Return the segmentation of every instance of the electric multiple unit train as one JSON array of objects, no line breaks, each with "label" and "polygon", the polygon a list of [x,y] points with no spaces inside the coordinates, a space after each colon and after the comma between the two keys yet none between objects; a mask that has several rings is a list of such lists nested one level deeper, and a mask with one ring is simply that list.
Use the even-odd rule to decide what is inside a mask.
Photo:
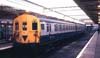
[{"label": "electric multiple unit train", "polygon": [[[77,35],[84,32],[86,27],[85,24],[73,22],[62,20],[54,18],[38,17],[32,15],[27,13],[23,13],[25,14],[20,15],[14,19],[13,24],[13,30],[14,44],[18,46],[18,45],[22,45],[25,44],[30,45],[30,44],[32,45],[37,44],[42,45],[56,41],[66,39],[70,40],[67,38],[70,37],[74,35]],[[73,38],[76,39],[78,38]]]}]

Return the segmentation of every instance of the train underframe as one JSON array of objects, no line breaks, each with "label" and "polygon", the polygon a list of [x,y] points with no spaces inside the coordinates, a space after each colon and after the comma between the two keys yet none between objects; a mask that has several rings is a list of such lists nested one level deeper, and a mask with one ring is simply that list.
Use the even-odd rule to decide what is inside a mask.
[{"label": "train underframe", "polygon": [[[40,43],[19,43],[15,41],[14,40],[13,46],[16,47],[25,47],[23,46],[27,47],[25,46],[29,47],[33,47],[46,45],[51,44],[54,42],[59,41],[66,40],[66,42],[71,41],[77,40],[79,38],[76,38],[80,36],[79,35],[85,34],[82,32],[78,31],[76,32],[71,32],[59,34],[51,35],[41,36],[40,39],[41,37]],[[70,38],[71,38],[71,39],[70,40]]]}]

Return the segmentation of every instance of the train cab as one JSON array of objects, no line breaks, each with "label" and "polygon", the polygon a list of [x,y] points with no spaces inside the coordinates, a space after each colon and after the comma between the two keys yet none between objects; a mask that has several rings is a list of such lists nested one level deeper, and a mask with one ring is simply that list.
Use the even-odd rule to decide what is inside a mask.
[{"label": "train cab", "polygon": [[22,44],[28,43],[26,44],[31,43],[40,43],[40,31],[41,33],[40,28],[40,22],[38,18],[32,15],[30,15],[26,13],[23,14],[15,18],[13,22],[13,34],[15,42],[20,43],[24,43]]}]

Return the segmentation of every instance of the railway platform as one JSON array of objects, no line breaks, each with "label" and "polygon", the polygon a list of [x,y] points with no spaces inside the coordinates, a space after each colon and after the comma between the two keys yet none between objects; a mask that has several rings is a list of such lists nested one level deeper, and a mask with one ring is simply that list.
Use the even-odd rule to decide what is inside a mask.
[{"label": "railway platform", "polygon": [[100,58],[100,32],[95,32],[95,33],[88,42],[78,55],[76,58]]},{"label": "railway platform", "polygon": [[1,43],[0,46],[0,51],[3,50],[8,49],[13,47],[12,44],[13,43]]}]

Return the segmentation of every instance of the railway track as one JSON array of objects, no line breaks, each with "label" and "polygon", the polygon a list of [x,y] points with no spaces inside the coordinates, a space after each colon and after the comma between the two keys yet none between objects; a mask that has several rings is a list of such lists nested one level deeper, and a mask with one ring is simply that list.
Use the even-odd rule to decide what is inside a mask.
[{"label": "railway track", "polygon": [[61,58],[61,55],[63,55],[62,58],[66,53],[66,57],[68,57],[73,58],[77,56],[77,55],[83,47],[88,41],[89,39],[93,34],[93,33],[88,34],[90,35],[85,34],[79,37],[79,39],[77,40],[66,42],[65,40],[63,41],[58,42],[60,41],[56,42],[55,42],[50,45],[43,46],[39,48],[40,50],[40,53],[39,51],[39,50],[35,51],[38,52],[39,52],[39,53],[35,54],[37,53],[32,53],[34,52],[30,50],[32,49],[28,50],[27,49],[25,50],[15,50],[18,52],[14,52],[16,51],[12,48],[0,51],[0,58],[55,58],[55,57],[59,58],[60,57]]}]

